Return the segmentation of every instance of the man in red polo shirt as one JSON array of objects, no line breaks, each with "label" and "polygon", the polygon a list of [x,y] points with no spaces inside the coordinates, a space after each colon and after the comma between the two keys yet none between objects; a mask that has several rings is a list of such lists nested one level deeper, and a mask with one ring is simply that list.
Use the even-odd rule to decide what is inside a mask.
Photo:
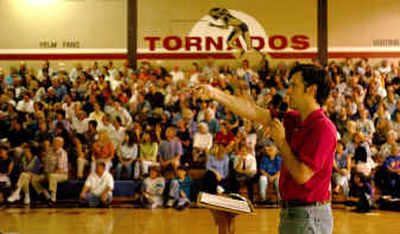
[{"label": "man in red polo shirt", "polygon": [[278,147],[283,160],[280,177],[280,190],[283,201],[283,208],[281,212],[279,233],[332,233],[333,225],[333,219],[330,204],[330,184],[334,154],[336,145],[336,129],[334,125],[324,113],[321,108],[329,95],[331,83],[324,69],[311,65],[300,64],[292,69],[289,76],[290,86],[287,92],[290,98],[290,104],[291,110],[286,113],[282,124],[270,111],[257,106],[250,100],[229,95],[208,85],[201,86],[198,92],[217,101],[235,113],[245,118],[251,119],[271,128],[271,135]]}]

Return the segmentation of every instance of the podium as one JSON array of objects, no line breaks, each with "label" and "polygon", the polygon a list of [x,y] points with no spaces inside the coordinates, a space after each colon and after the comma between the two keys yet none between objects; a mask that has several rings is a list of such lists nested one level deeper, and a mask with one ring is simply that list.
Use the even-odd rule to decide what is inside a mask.
[{"label": "podium", "polygon": [[242,196],[237,194],[219,195],[214,195],[209,193],[199,192],[197,199],[197,205],[200,207],[209,208],[207,209],[222,211],[235,214],[252,214],[256,212],[251,202],[246,198]]}]

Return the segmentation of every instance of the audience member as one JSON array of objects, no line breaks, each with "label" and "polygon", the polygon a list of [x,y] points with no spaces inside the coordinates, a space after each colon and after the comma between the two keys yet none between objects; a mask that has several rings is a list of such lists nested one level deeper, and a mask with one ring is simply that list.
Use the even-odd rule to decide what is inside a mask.
[{"label": "audience member", "polygon": [[135,162],[134,177],[136,179],[138,179],[144,176],[148,176],[149,168],[152,166],[159,166],[159,161],[158,163],[157,158],[158,148],[159,146],[157,142],[153,133],[149,131],[147,131],[143,134],[141,142],[139,146],[140,151],[139,152],[139,157],[136,163]]},{"label": "audience member", "polygon": [[282,159],[277,148],[275,144],[271,143],[264,147],[264,152],[266,152],[262,154],[260,165],[259,191],[260,197],[260,201],[265,203],[266,199],[266,193],[269,183],[272,183],[275,190],[277,194],[278,200],[280,200],[279,187],[279,180],[280,170]]},{"label": "audience member", "polygon": [[127,178],[130,179],[132,178],[132,170],[134,163],[138,156],[138,147],[136,137],[134,134],[128,131],[125,135],[124,141],[121,147],[120,146],[117,152],[118,158],[118,164],[116,168],[116,179],[118,180],[122,178],[121,176],[122,174],[122,169],[125,168],[127,172]]},{"label": "audience member", "polygon": [[36,154],[37,152],[34,154],[29,146],[25,146],[22,161],[22,171],[19,177],[15,190],[12,194],[7,200],[9,202],[14,202],[20,199],[21,188],[24,193],[24,199],[23,203],[26,205],[30,205],[30,195],[29,188],[32,180],[39,175],[41,170],[42,164],[40,160]]},{"label": "audience member", "polygon": [[167,203],[168,208],[169,207],[174,206],[176,209],[181,210],[189,206],[190,206],[190,202],[191,190],[190,190],[192,182],[190,176],[187,175],[187,169],[181,166],[177,168],[177,174],[176,178],[173,179],[170,184],[169,195],[169,199]]},{"label": "audience member", "polygon": [[[50,200],[51,204],[56,202],[57,188],[57,183],[68,180],[68,159],[67,152],[63,148],[64,140],[60,137],[56,137],[53,141],[52,146],[45,157],[44,164],[44,169],[43,174],[33,177],[32,181],[32,185],[38,194],[43,194],[46,200]],[[49,182],[49,187],[50,193],[45,189],[43,188],[41,183],[46,180]]]},{"label": "audience member", "polygon": [[89,175],[79,196],[81,201],[88,204],[90,208],[91,207],[96,207],[100,205],[104,207],[108,207],[112,200],[112,192],[114,188],[114,180],[111,174],[106,170],[105,171],[106,165],[104,162],[97,162],[95,172],[93,172]]},{"label": "audience member", "polygon": [[142,194],[141,199],[145,207],[151,208],[155,208],[162,207],[164,203],[163,192],[164,194],[165,184],[165,179],[161,176],[161,172],[159,167],[157,166],[154,166],[150,167],[150,172],[149,177],[145,178],[143,182],[141,190]]}]

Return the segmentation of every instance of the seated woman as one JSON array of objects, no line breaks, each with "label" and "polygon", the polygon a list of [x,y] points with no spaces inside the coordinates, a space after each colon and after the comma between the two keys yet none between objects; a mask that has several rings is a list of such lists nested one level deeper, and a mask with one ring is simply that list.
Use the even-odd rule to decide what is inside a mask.
[{"label": "seated woman", "polygon": [[198,132],[195,133],[193,141],[193,152],[192,150],[193,156],[193,163],[194,165],[199,164],[204,166],[204,165],[206,161],[206,156],[211,148],[213,143],[213,138],[212,134],[208,132],[208,125],[204,122],[202,122],[198,124]]},{"label": "seated woman", "polygon": [[354,164],[353,166],[355,173],[361,173],[368,178],[372,175],[373,170],[375,167],[375,163],[370,156],[369,158],[368,155],[366,148],[363,146],[359,146],[355,149],[354,158],[353,156]]},{"label": "seated woman", "polygon": [[208,155],[206,165],[206,169],[207,171],[204,176],[203,179],[204,182],[202,191],[209,192],[207,193],[215,194],[220,193],[227,189],[229,189],[230,185],[228,178],[229,178],[229,157],[226,152],[226,148],[221,144],[219,144],[214,146],[213,152]]},{"label": "seated woman", "polygon": [[119,149],[117,154],[119,160],[118,164],[116,168],[116,178],[117,180],[121,179],[122,172],[123,168],[125,168],[127,172],[127,178],[131,180],[132,172],[132,166],[133,162],[137,159],[138,153],[138,149],[136,137],[133,133],[132,133],[128,131],[125,133],[125,137],[123,143]]},{"label": "seated woman", "polygon": [[98,134],[98,138],[96,142],[93,144],[92,149],[92,167],[91,171],[93,172],[95,171],[96,163],[100,162],[104,162],[106,165],[106,171],[109,171],[112,166],[112,160],[114,156],[114,146],[109,137],[106,130],[100,130]]},{"label": "seated woman", "polygon": [[349,191],[349,184],[351,168],[351,157],[343,151],[345,146],[343,142],[338,140],[336,148],[335,158],[333,162],[333,173],[332,177],[333,183],[333,193],[339,193],[340,189],[342,189],[344,195],[348,197]]},{"label": "seated woman", "polygon": [[215,139],[215,143],[223,144],[227,149],[228,151],[229,152],[232,148],[235,142],[235,135],[229,130],[227,122],[222,121],[220,124],[220,131],[216,133]]},{"label": "seated woman", "polygon": [[134,179],[138,179],[143,176],[148,174],[149,172],[149,167],[152,166],[159,166],[159,163],[157,162],[158,144],[155,136],[152,132],[148,131],[147,131],[143,134],[141,143],[139,146],[140,150],[139,151],[139,157],[136,163],[135,164],[134,175]]},{"label": "seated woman", "polygon": [[25,146],[22,161],[22,168],[23,172],[20,175],[17,184],[16,189],[12,194],[7,200],[9,202],[14,202],[20,199],[20,193],[21,189],[23,190],[24,194],[24,202],[25,206],[30,204],[30,200],[29,185],[33,177],[37,176],[41,173],[40,172],[42,165],[38,156],[34,155],[31,150],[30,146]]}]

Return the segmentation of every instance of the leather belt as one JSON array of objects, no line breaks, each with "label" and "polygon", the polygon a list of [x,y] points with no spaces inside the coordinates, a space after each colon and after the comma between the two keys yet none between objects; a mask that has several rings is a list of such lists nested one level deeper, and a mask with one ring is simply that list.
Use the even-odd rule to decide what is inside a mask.
[{"label": "leather belt", "polygon": [[281,203],[283,208],[303,207],[305,207],[320,206],[328,204],[332,201],[328,200],[327,201],[319,202],[311,202],[293,201],[282,201],[282,203]]}]

